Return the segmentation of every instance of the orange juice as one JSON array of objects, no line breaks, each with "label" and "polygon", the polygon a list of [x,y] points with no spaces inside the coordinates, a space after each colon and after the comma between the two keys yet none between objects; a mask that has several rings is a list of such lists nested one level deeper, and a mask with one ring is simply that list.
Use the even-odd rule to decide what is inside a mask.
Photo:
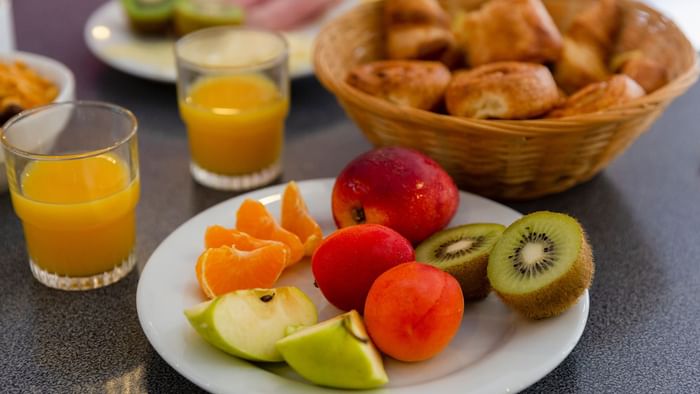
[{"label": "orange juice", "polygon": [[76,277],[85,277],[109,271],[127,259],[133,249],[135,237],[135,209],[139,196],[139,184],[138,177],[131,181],[129,169],[125,163],[110,154],[80,159],[55,161],[36,161],[28,164],[19,181],[22,195],[13,187],[11,191],[14,209],[23,223],[29,256],[40,268],[55,274]]},{"label": "orange juice", "polygon": [[274,83],[262,75],[256,74],[207,77],[195,83],[189,91],[186,98],[179,103],[181,116],[187,127],[192,160],[200,167],[211,172],[224,175],[241,175],[253,173],[273,165],[280,159],[284,136],[284,122],[288,109],[288,99],[282,96]]}]

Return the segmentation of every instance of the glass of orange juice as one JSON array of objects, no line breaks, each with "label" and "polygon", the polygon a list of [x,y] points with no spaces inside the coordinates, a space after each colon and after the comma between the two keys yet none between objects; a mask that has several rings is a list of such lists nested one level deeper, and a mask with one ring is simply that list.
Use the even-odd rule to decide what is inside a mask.
[{"label": "glass of orange juice", "polygon": [[5,125],[0,138],[6,159],[6,169],[13,207],[23,226],[31,271],[37,280],[50,287],[68,290],[84,290],[98,288],[115,282],[130,272],[135,263],[134,251],[135,237],[135,210],[139,196],[139,176],[136,131],[138,123],[132,113],[125,109],[109,104],[97,102],[66,102],[46,106],[23,112],[8,121]]},{"label": "glass of orange juice", "polygon": [[225,190],[246,190],[269,183],[280,175],[282,167],[281,162],[284,139],[284,124],[288,111],[289,81],[287,61],[288,49],[285,39],[277,33],[249,28],[231,27],[216,27],[197,31],[181,38],[175,45],[177,65],[177,81],[178,99],[181,117],[186,125],[191,156],[190,169],[194,179],[205,186]]}]

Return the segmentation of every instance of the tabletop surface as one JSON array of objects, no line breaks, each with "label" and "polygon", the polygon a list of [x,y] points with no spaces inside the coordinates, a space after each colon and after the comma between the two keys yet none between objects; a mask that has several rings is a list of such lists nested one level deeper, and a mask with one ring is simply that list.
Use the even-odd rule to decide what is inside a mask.
[{"label": "tabletop surface", "polygon": [[[135,301],[139,272],[155,248],[177,226],[204,209],[232,197],[232,193],[213,191],[197,185],[190,179],[185,129],[178,117],[174,86],[145,81],[113,70],[97,61],[88,51],[82,39],[82,25],[101,0],[22,0],[13,2],[18,49],[55,57],[73,70],[77,81],[77,98],[109,101],[133,110],[140,122],[139,145],[141,160],[142,193],[138,213],[138,268],[119,283],[95,291],[76,293],[48,289],[33,279],[29,270],[20,223],[13,212],[8,194],[0,194],[0,386],[2,392],[194,392],[200,390],[168,366],[150,346],[139,325]],[[589,233],[597,263],[595,280],[590,291],[591,306],[588,324],[578,345],[560,366],[529,389],[528,393],[553,392],[570,393],[635,392],[680,393],[697,392],[700,381],[700,198],[700,112],[700,84],[667,109],[659,121],[606,170],[587,183],[561,194],[527,202],[506,204],[524,213],[543,209],[567,212],[579,218]],[[292,82],[291,113],[287,125],[283,181],[335,176],[350,159],[371,147],[328,92],[312,77]]]}]

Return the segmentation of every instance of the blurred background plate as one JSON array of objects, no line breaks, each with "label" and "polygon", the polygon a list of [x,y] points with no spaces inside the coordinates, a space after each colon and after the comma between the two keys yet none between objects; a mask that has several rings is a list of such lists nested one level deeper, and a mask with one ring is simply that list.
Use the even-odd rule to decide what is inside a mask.
[{"label": "blurred background plate", "polygon": [[[145,37],[134,34],[129,27],[127,18],[118,0],[111,0],[97,8],[87,20],[84,30],[84,38],[89,49],[97,58],[114,68],[132,75],[163,82],[175,82],[175,71],[173,49],[175,38],[171,36],[157,37]],[[353,7],[361,0],[343,0],[317,19],[300,29],[284,33],[290,45],[290,74],[292,78],[304,77],[312,74],[311,55],[313,41],[321,26],[328,20]]]},{"label": "blurred background plate", "polygon": [[[20,61],[24,63],[38,74],[52,82],[58,87],[58,95],[53,102],[71,101],[75,99],[75,81],[73,73],[63,64],[51,58],[41,55],[30,53],[17,51],[8,53],[0,53],[0,62],[5,63]],[[0,193],[4,192],[7,188],[7,183],[3,152],[0,148]]]}]

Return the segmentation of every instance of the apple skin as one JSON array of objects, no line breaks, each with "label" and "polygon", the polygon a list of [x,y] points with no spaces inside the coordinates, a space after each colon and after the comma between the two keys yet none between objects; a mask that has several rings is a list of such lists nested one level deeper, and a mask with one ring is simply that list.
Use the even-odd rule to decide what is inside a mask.
[{"label": "apple skin", "polygon": [[391,228],[400,233],[415,245],[446,226],[455,214],[459,203],[459,192],[453,180],[438,163],[418,151],[399,147],[386,147],[372,150],[357,157],[344,168],[336,179],[332,194],[332,212],[337,227],[342,228],[356,224],[369,223],[381,224]]},{"label": "apple skin", "polygon": [[277,347],[287,363],[300,375],[313,383],[329,387],[349,389],[368,389],[378,387],[388,383],[388,377],[384,369],[382,358],[378,351],[369,338],[361,318],[357,311],[353,310],[312,326],[300,329],[277,342]]},{"label": "apple skin", "polygon": [[276,341],[284,337],[289,326],[307,326],[317,323],[317,311],[315,306],[305,293],[295,287],[280,287],[273,289],[253,289],[239,290],[225,294],[214,299],[197,305],[184,311],[185,315],[192,326],[206,342],[229,354],[248,360],[275,362],[284,360],[276,347]]}]

